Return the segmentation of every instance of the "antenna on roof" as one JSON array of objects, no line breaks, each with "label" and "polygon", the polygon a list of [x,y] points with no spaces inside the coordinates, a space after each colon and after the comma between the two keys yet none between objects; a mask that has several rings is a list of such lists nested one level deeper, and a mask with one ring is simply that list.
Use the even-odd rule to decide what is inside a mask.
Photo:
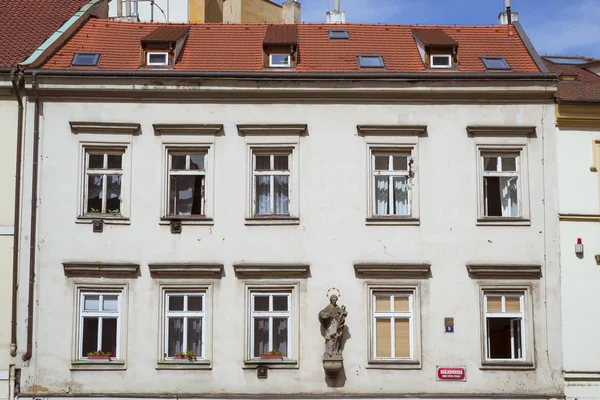
[{"label": "antenna on roof", "polygon": [[500,13],[498,17],[500,25],[512,25],[514,21],[515,22],[518,21],[518,13],[516,12],[512,12],[511,7],[511,1],[509,0],[505,0],[505,7],[504,11]]},{"label": "antenna on roof", "polygon": [[508,25],[510,25],[512,24],[511,11],[511,5],[510,0],[505,0],[505,5],[508,21]]}]

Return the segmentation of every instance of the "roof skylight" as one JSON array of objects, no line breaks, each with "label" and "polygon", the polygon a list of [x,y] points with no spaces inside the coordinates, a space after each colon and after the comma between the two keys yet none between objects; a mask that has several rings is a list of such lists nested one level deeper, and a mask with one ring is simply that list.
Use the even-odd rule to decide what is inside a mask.
[{"label": "roof skylight", "polygon": [[563,65],[578,65],[587,64],[589,61],[580,58],[558,57],[544,57],[544,59],[554,64]]},{"label": "roof skylight", "polygon": [[481,60],[487,70],[509,70],[511,69],[509,65],[504,58],[500,57],[482,57]]},{"label": "roof skylight", "polygon": [[385,68],[383,57],[379,55],[360,55],[356,58],[358,59],[358,64],[360,68]]},{"label": "roof skylight", "polygon": [[75,53],[72,62],[71,66],[97,66],[99,61],[100,53],[81,53],[77,52],[79,53]]},{"label": "roof skylight", "polygon": [[349,39],[349,34],[347,30],[330,30],[328,31],[329,39],[332,40],[342,40]]}]

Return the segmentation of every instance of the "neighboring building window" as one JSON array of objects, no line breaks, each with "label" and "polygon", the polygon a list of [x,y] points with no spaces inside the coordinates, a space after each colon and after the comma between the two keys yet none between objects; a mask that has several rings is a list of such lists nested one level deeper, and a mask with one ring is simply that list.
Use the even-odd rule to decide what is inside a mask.
[{"label": "neighboring building window", "polygon": [[482,57],[481,60],[487,70],[509,70],[511,69],[509,65],[504,58],[500,57]]},{"label": "neighboring building window", "polygon": [[177,151],[173,150],[168,152],[168,216],[205,216],[205,211],[206,193],[205,189],[206,181],[206,152],[198,151]]},{"label": "neighboring building window", "polygon": [[250,359],[260,359],[261,355],[273,352],[280,353],[283,359],[292,359],[292,348],[291,344],[292,336],[291,318],[292,300],[292,291],[272,292],[251,291],[250,296],[251,310],[250,329]]},{"label": "neighboring building window", "polygon": [[105,150],[99,149],[85,149],[85,171],[84,194],[84,214],[90,216],[98,215],[115,216],[122,216],[122,186],[124,149]]},{"label": "neighboring building window", "polygon": [[521,196],[520,191],[521,184],[520,177],[520,154],[516,152],[492,152],[482,151],[480,155],[482,172],[483,196],[483,211],[484,217],[521,217],[521,213],[520,200]]},{"label": "neighboring building window", "polygon": [[270,67],[281,68],[290,67],[291,65],[291,58],[290,54],[270,54],[269,57],[269,65]]},{"label": "neighboring building window", "polygon": [[379,55],[359,55],[358,58],[358,64],[360,68],[385,68],[383,57]]},{"label": "neighboring building window", "polygon": [[197,292],[184,293],[176,292],[166,292],[165,296],[165,320],[164,318],[165,359],[170,360],[174,359],[178,355],[187,354],[190,358],[201,359],[206,359],[205,345],[206,341],[206,331],[205,314],[206,310],[205,297],[205,293]]},{"label": "neighboring building window", "polygon": [[485,360],[526,360],[526,335],[525,312],[525,297],[523,292],[511,293],[496,293],[484,292],[485,316]]},{"label": "neighboring building window", "polygon": [[166,52],[147,52],[147,55],[146,64],[152,66],[164,66],[168,65],[168,53]]},{"label": "neighboring building window", "polygon": [[72,61],[72,66],[97,66],[99,61],[100,55],[99,53],[87,53],[79,52],[75,53]]},{"label": "neighboring building window", "polygon": [[373,216],[411,216],[411,197],[410,193],[411,181],[411,170],[412,160],[410,151],[388,152],[372,151],[372,174]]},{"label": "neighboring building window", "polygon": [[433,68],[451,68],[452,66],[452,59],[451,55],[431,55],[430,58],[430,67]]},{"label": "neighboring building window", "polygon": [[271,215],[280,216],[286,216],[291,214],[291,203],[290,198],[292,154],[290,150],[278,151],[274,150],[272,151],[257,151],[253,152],[253,206],[255,216],[267,216]]},{"label": "neighboring building window", "polygon": [[412,359],[414,352],[413,337],[414,325],[414,296],[412,292],[405,293],[401,292],[374,292],[372,296],[373,322],[372,321],[373,333],[373,352],[375,360]]},{"label": "neighboring building window", "polygon": [[88,354],[100,351],[106,354],[110,354],[111,358],[120,359],[120,353],[121,305],[121,292],[80,292],[79,317],[79,342],[78,359],[87,360]]}]

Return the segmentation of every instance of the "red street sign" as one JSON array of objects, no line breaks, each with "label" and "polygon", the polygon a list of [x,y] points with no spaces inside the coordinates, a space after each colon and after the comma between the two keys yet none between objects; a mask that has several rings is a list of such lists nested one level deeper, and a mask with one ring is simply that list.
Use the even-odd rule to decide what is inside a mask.
[{"label": "red street sign", "polygon": [[437,380],[448,381],[466,381],[466,367],[437,367]]}]

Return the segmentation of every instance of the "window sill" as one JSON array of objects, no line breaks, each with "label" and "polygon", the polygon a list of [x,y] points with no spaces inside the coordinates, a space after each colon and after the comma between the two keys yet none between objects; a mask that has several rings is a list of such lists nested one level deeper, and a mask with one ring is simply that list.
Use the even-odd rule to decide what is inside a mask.
[{"label": "window sill", "polygon": [[254,360],[245,360],[244,363],[243,369],[255,369],[261,366],[266,366],[270,369],[298,369],[299,365],[297,360],[265,360],[258,359]]},{"label": "window sill", "polygon": [[111,225],[131,225],[130,219],[122,216],[118,217],[105,216],[101,215],[95,216],[89,216],[79,216],[75,222],[78,224],[92,224],[94,220],[103,220],[104,224]]},{"label": "window sill", "polygon": [[371,360],[366,367],[368,369],[380,369],[403,370],[418,370],[422,369],[421,362],[417,360],[375,360],[377,361]]},{"label": "window sill", "polygon": [[484,218],[477,218],[477,226],[530,226],[532,222],[528,219],[522,218],[513,218],[491,217]]},{"label": "window sill", "polygon": [[366,225],[371,225],[375,226],[380,225],[396,225],[415,226],[419,226],[421,221],[417,218],[407,217],[368,217],[366,220]]},{"label": "window sill", "polygon": [[533,362],[527,361],[500,360],[487,360],[482,362],[480,370],[535,370],[535,366]]},{"label": "window sill", "polygon": [[212,218],[200,217],[161,217],[159,224],[162,225],[170,225],[171,221],[176,220],[181,221],[181,225],[187,225],[210,226],[214,225],[214,221]]},{"label": "window sill", "polygon": [[212,370],[212,365],[209,360],[191,361],[172,361],[166,360],[164,361],[158,361],[158,366],[157,364],[156,370]]},{"label": "window sill", "polygon": [[76,361],[72,361],[70,371],[81,370],[97,371],[101,370],[125,370],[127,369],[125,361],[121,360],[99,361],[89,361],[80,360]]},{"label": "window sill", "polygon": [[264,217],[256,217],[246,218],[245,225],[299,225],[299,218],[286,216],[285,217],[269,216]]}]

